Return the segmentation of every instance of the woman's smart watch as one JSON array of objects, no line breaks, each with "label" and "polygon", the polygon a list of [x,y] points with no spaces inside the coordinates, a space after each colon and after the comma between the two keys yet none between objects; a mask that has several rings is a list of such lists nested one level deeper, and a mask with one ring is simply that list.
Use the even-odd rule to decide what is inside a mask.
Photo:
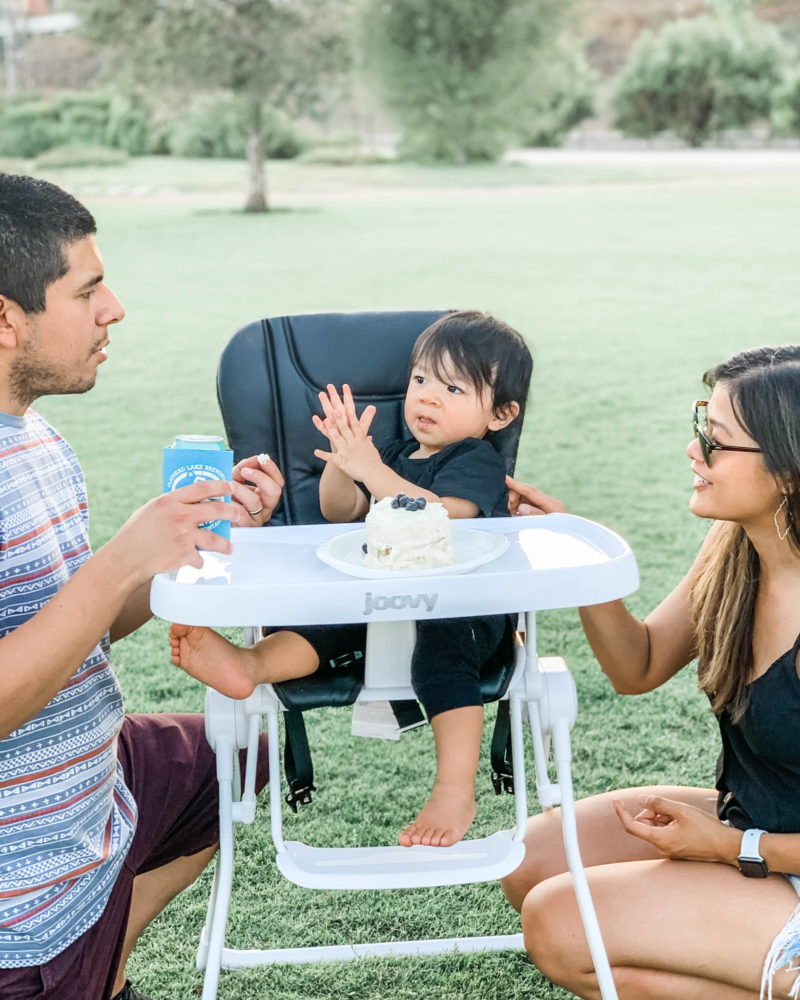
[{"label": "woman's smart watch", "polygon": [[743,834],[738,862],[740,872],[747,877],[766,878],[769,873],[767,865],[759,851],[759,841],[761,836],[765,831],[758,829],[748,829]]}]

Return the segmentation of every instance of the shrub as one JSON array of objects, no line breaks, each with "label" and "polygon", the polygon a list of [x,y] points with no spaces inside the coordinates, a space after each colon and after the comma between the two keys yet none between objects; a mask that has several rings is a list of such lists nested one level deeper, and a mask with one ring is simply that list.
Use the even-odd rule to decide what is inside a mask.
[{"label": "shrub", "polygon": [[108,110],[108,118],[106,126],[106,144],[124,151],[130,155],[141,155],[151,151],[153,141],[150,132],[147,109],[136,98],[116,96],[111,99]]},{"label": "shrub", "polygon": [[103,145],[108,140],[106,136],[111,98],[107,95],[101,95],[90,93],[64,94],[55,103],[56,113],[61,123],[65,142],[71,144]]},{"label": "shrub", "polygon": [[390,158],[375,152],[365,151],[360,137],[354,136],[344,136],[318,142],[303,152],[299,157],[300,161],[307,164],[335,166],[351,166],[380,164],[390,162]]},{"label": "shrub", "polygon": [[757,118],[769,116],[772,92],[781,79],[787,52],[775,28],[757,20],[749,11],[727,16],[706,16],[669,22],[658,32],[643,32],[634,46],[628,61],[616,82],[612,99],[614,124],[629,135],[647,137],[670,130],[695,147],[726,129],[745,127]]},{"label": "shrub", "polygon": [[568,132],[585,119],[594,113],[594,93],[595,77],[587,61],[583,48],[565,38],[561,38],[536,77],[529,98],[529,111],[524,115],[525,128],[521,136],[523,143],[532,146],[556,146],[561,144]]},{"label": "shrub", "polygon": [[28,158],[63,142],[66,136],[54,102],[41,99],[7,103],[0,113],[0,155]]},{"label": "shrub", "polygon": [[771,113],[771,125],[774,131],[780,133],[800,133],[800,70],[792,69],[784,78],[774,92]]},{"label": "shrub", "polygon": [[[170,150],[178,156],[245,159],[248,122],[245,102],[232,95],[217,95],[198,98],[173,126],[168,142]],[[307,142],[296,127],[284,113],[272,108],[264,108],[264,138],[266,155],[271,158],[293,158],[306,148]]]},{"label": "shrub", "polygon": [[50,149],[40,154],[35,161],[37,168],[60,168],[116,166],[124,164],[127,160],[127,156],[123,151],[109,148],[105,146],[86,144],[68,144]]},{"label": "shrub", "polygon": [[148,114],[136,99],[93,93],[66,93],[53,100],[46,100],[29,94],[25,99],[7,99],[0,104],[0,154],[27,157],[33,157],[46,150],[67,145],[117,147],[131,154],[148,152]]}]

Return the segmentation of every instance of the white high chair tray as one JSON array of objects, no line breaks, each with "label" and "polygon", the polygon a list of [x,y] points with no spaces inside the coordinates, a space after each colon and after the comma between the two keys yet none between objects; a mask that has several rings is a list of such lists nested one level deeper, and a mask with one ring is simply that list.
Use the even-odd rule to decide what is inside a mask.
[{"label": "white high chair tray", "polygon": [[542,516],[465,520],[458,527],[498,534],[508,539],[506,551],[466,572],[454,575],[382,574],[380,579],[359,579],[322,563],[317,554],[318,546],[335,535],[364,531],[358,524],[344,530],[340,524],[232,529],[233,554],[227,558],[205,552],[201,571],[188,566],[154,578],[151,589],[152,612],[165,620],[213,626],[325,624],[452,617],[562,608],[598,603],[626,596],[638,587],[638,572],[632,551],[619,535],[596,523],[567,513]]},{"label": "white high chair tray", "polygon": [[427,577],[467,573],[480,566],[495,559],[508,548],[509,543],[507,535],[453,525],[452,529],[453,541],[458,561],[452,564],[433,568],[396,570],[368,567],[363,564],[364,556],[363,546],[366,542],[366,529],[348,530],[325,540],[317,547],[317,555],[324,563],[347,575],[368,579],[396,579],[404,577]]}]

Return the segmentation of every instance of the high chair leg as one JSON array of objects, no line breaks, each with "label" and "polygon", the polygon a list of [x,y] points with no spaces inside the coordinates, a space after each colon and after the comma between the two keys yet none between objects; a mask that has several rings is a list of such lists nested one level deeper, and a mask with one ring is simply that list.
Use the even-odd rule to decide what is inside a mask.
[{"label": "high chair leg", "polygon": [[[576,717],[577,703],[574,683],[563,659],[555,658],[538,659],[538,669],[530,689],[532,696],[527,703],[536,763],[536,783],[541,806],[544,810],[560,803],[563,842],[582,921],[603,1000],[617,1000],[617,994],[580,854],[574,803],[574,793],[571,774],[572,761],[570,731]],[[556,766],[557,784],[550,782],[547,771],[550,741]]]},{"label": "high chair leg", "polygon": [[[221,963],[227,917],[231,894],[233,871],[233,793],[235,771],[234,758],[237,754],[230,737],[222,736],[217,739],[216,751],[217,761],[217,776],[219,784],[219,851],[212,895],[209,907],[209,914],[198,954],[198,966],[201,960],[201,951],[205,951],[205,973],[202,996],[202,1000],[215,1000]],[[210,917],[210,929],[207,923]]]},{"label": "high chair leg", "polygon": [[581,916],[597,978],[603,1000],[617,1000],[617,994],[601,933],[585,874],[579,848],[571,773],[571,750],[568,725],[565,719],[559,718],[553,720],[553,748],[561,794],[561,807],[562,829],[565,849]]}]

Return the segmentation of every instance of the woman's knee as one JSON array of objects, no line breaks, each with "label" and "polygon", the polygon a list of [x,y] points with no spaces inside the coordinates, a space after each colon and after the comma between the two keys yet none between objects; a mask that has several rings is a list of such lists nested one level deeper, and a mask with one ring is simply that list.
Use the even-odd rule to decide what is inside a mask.
[{"label": "woman's knee", "polygon": [[538,969],[554,983],[567,987],[585,978],[586,969],[591,967],[591,961],[587,962],[587,945],[570,876],[566,874],[547,879],[536,886],[525,897],[521,910],[523,936],[527,953]]},{"label": "woman's knee", "polygon": [[555,809],[536,815],[528,820],[525,841],[526,852],[522,864],[513,872],[501,880],[501,885],[507,899],[514,909],[521,911],[524,900],[532,888],[555,875],[559,874],[567,868],[563,847],[559,810]]}]

